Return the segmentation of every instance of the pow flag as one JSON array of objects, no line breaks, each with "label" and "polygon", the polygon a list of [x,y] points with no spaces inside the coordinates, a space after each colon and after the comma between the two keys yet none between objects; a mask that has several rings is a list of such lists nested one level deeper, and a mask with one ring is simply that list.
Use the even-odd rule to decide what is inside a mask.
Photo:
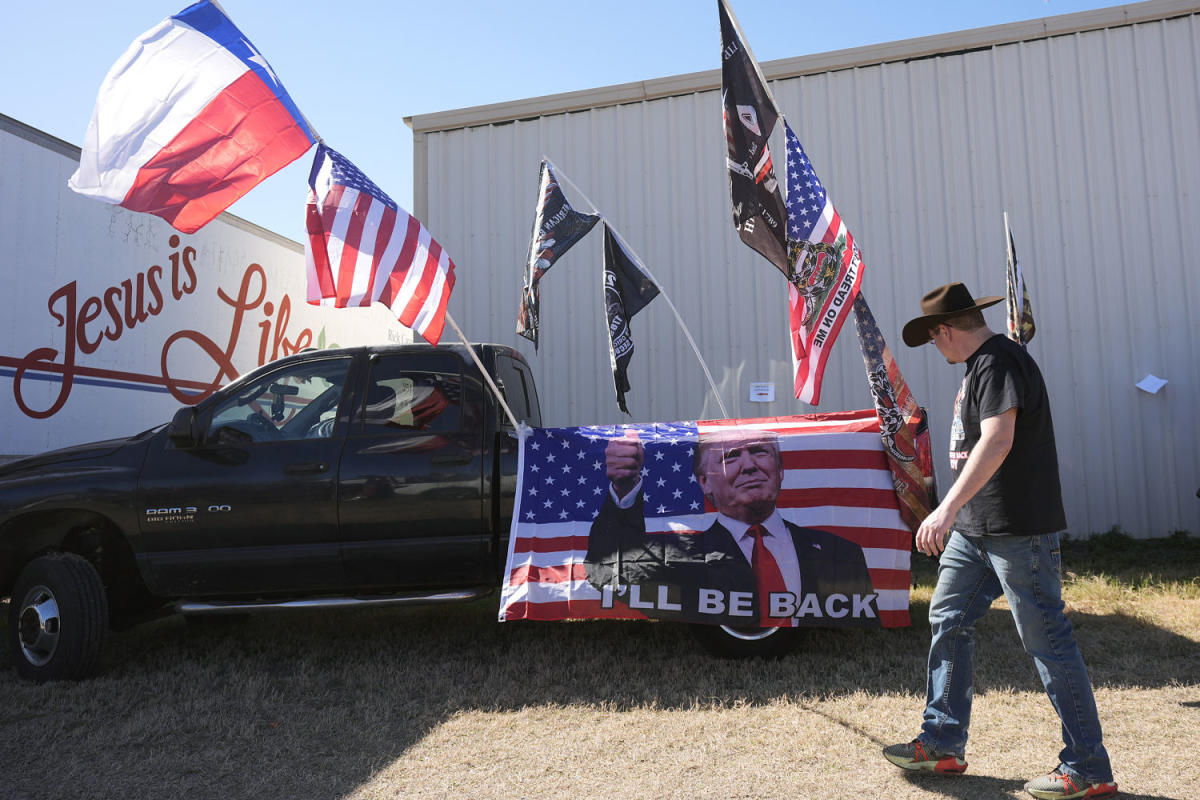
[{"label": "pow flag", "polygon": [[885,455],[894,480],[901,516],[914,534],[932,509],[933,491],[933,470],[931,445],[925,413],[917,404],[888,348],[862,292],[854,301],[855,322],[870,387],[880,425],[880,433]]},{"label": "pow flag", "polygon": [[586,235],[599,220],[599,215],[580,213],[568,203],[550,163],[543,158],[540,169],[538,198],[518,315],[516,332],[533,342],[536,350],[538,346],[540,293],[539,284],[543,275],[569,248]]},{"label": "pow flag", "polygon": [[783,202],[774,170],[768,140],[777,122],[779,114],[759,67],[742,36],[740,27],[725,0],[718,0],[722,43],[722,94],[724,126],[734,225],[742,241],[788,275],[788,264]]},{"label": "pow flag", "polygon": [[819,404],[824,369],[832,346],[852,308],[861,283],[861,257],[853,237],[834,207],[794,133],[785,123],[788,164],[788,217],[789,313],[795,397],[813,405]]},{"label": "pow flag", "polygon": [[[790,417],[537,429],[523,442],[499,619],[557,620],[598,618],[663,619],[745,626],[909,626],[910,533],[900,513],[874,410]],[[609,458],[615,446],[641,453],[640,482],[622,499],[609,478]],[[750,477],[763,518],[757,527],[736,522],[732,491]],[[761,543],[771,554],[774,576],[765,581],[754,550]]]},{"label": "pow flag", "polygon": [[389,307],[402,324],[413,329],[432,345],[437,345],[444,329],[447,304],[455,282],[454,263],[421,223],[406,212],[344,156],[321,143],[317,149],[309,180],[306,251],[309,304],[340,308],[381,303]]},{"label": "pow flag", "polygon": [[629,319],[659,295],[659,290],[636,259],[625,247],[606,222],[604,228],[604,281],[605,305],[610,347],[610,358],[618,404],[622,412],[629,414],[624,394],[631,389],[626,372],[634,350]]},{"label": "pow flag", "polygon": [[82,147],[79,167],[67,184],[75,192],[132,210],[157,215],[185,234],[195,232],[269,176],[307,152],[317,137],[266,60],[215,3],[204,0],[165,20],[138,38],[112,67],[102,83]]},{"label": "pow flag", "polygon": [[1006,212],[1005,219],[1007,250],[1007,302],[1006,307],[1007,335],[1011,339],[1025,347],[1033,337],[1036,330],[1034,322],[1030,299],[1021,269],[1016,255],[1013,237]]}]

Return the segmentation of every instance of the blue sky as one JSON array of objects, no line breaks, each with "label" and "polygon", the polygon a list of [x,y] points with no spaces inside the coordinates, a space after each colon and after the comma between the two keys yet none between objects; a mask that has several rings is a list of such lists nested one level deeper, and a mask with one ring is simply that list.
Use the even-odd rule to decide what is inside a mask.
[{"label": "blue sky", "polygon": [[[403,117],[712,69],[719,67],[719,33],[715,0],[512,0],[503,3],[480,0],[342,0],[338,2],[221,0],[221,6],[270,62],[305,115],[329,145],[341,151],[405,208],[412,207],[412,136]],[[186,6],[186,2],[132,0],[104,3],[69,0],[57,3],[7,2],[0,40],[0,112],[76,145],[81,144],[101,80],[135,37]],[[1118,5],[1101,0],[873,0],[731,0],[756,58],[763,61]],[[300,241],[310,155],[306,155],[256,188],[230,209],[241,217]]]}]

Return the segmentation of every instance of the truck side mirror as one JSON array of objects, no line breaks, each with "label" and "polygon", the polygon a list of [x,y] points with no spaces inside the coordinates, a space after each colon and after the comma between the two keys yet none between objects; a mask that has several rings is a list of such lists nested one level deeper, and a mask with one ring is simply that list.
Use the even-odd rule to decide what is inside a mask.
[{"label": "truck side mirror", "polygon": [[197,421],[197,413],[195,407],[185,406],[177,411],[168,427],[167,435],[169,440],[177,447],[183,448],[195,446],[198,442]]}]

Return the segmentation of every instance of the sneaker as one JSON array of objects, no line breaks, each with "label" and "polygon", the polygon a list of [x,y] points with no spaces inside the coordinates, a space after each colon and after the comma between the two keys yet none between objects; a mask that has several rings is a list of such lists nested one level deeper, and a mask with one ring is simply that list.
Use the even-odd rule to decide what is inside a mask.
[{"label": "sneaker", "polygon": [[1044,800],[1069,800],[1073,798],[1109,798],[1117,795],[1117,786],[1116,782],[1098,783],[1082,783],[1060,769],[1056,768],[1052,773],[1025,784],[1025,790],[1035,797]]},{"label": "sneaker", "polygon": [[967,761],[951,753],[940,753],[927,749],[918,738],[910,742],[892,745],[883,749],[883,754],[891,763],[905,770],[918,771],[929,771],[940,774],[960,774],[966,771]]}]

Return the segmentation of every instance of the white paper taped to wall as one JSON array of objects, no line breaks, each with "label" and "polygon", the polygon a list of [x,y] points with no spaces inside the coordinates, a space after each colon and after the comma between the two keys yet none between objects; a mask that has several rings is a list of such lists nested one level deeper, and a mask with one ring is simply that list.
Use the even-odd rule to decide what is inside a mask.
[{"label": "white paper taped to wall", "polygon": [[1152,374],[1146,374],[1148,375],[1134,386],[1150,394],[1156,394],[1161,388],[1167,384],[1167,380],[1156,376]]}]

